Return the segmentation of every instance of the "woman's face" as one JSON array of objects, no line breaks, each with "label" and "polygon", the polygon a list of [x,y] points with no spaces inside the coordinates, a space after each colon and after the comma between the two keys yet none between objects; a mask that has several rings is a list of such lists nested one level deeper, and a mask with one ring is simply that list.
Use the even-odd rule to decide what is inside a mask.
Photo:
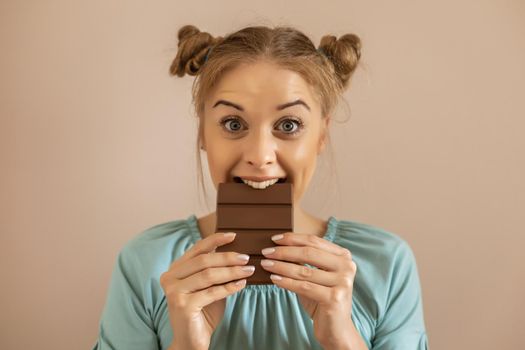
[{"label": "woman's face", "polygon": [[268,62],[241,65],[226,73],[210,93],[206,101],[205,108],[202,145],[206,152],[212,180],[216,189],[221,182],[234,182],[234,177],[249,178],[287,178],[287,182],[293,183],[295,203],[302,197],[315,171],[317,157],[324,148],[324,135],[330,118],[322,118],[320,108],[312,89],[300,75],[292,71],[280,68]]}]

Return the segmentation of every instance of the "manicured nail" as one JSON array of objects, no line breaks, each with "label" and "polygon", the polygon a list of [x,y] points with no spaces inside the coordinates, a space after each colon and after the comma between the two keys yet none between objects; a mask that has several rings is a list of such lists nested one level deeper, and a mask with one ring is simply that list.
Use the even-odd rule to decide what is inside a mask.
[{"label": "manicured nail", "polygon": [[275,251],[275,249],[273,248],[266,248],[262,250],[262,254],[264,255],[268,255],[274,253]]},{"label": "manicured nail", "polygon": [[278,234],[273,236],[270,238],[274,241],[276,241],[281,239],[285,236],[282,234]]},{"label": "manicured nail", "polygon": [[246,279],[241,280],[237,281],[236,280],[235,285],[240,286],[242,286],[246,284]]},{"label": "manicured nail", "polygon": [[282,280],[282,277],[278,275],[272,274],[271,273],[270,278],[273,280]]},{"label": "manicured nail", "polygon": [[237,258],[244,261],[248,261],[250,257],[249,256],[249,255],[244,254],[240,254],[236,256],[238,257]]},{"label": "manicured nail", "polygon": [[241,268],[243,271],[247,271],[252,272],[255,270],[255,266],[251,265],[249,266],[244,266]]},{"label": "manicured nail", "polygon": [[262,266],[267,266],[267,267],[275,265],[274,264],[274,262],[270,260],[262,260],[261,263]]},{"label": "manicured nail", "polygon": [[222,234],[227,237],[233,237],[237,234],[233,232],[230,232]]}]

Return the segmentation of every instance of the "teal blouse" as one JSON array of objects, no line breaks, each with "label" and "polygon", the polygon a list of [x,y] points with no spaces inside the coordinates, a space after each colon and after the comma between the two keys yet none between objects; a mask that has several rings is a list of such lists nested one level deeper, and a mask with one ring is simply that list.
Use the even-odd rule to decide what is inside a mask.
[{"label": "teal blouse", "polygon": [[[377,350],[418,350],[429,349],[423,314],[421,288],[415,258],[407,242],[396,235],[379,228],[358,222],[339,220],[332,216],[328,220],[325,239],[350,250],[358,268],[354,282],[351,319],[369,348]],[[128,241],[118,254],[113,270],[106,301],[99,324],[99,335],[93,349],[140,350],[167,349],[176,335],[171,329],[165,295],[159,281],[160,275],[169,269],[170,265],[201,238],[196,215],[191,215],[185,219],[176,220],[153,226]],[[303,309],[295,293],[273,285],[247,285],[244,289],[226,298],[226,306],[223,319],[212,335],[210,349],[224,350],[239,349],[322,349],[314,336],[312,320]]]}]

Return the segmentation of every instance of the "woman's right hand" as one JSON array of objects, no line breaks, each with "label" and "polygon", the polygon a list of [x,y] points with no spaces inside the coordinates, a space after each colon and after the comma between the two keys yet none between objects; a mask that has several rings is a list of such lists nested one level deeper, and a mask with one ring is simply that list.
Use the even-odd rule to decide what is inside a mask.
[{"label": "woman's right hand", "polygon": [[246,286],[246,278],[253,274],[254,267],[244,266],[248,263],[249,256],[231,252],[216,253],[215,248],[230,243],[234,240],[236,234],[215,233],[199,241],[182,256],[171,264],[170,268],[160,276],[160,283],[166,296],[170,321],[173,332],[173,342],[169,349],[208,349],[213,332],[222,319],[224,314],[226,297],[239,291]]}]

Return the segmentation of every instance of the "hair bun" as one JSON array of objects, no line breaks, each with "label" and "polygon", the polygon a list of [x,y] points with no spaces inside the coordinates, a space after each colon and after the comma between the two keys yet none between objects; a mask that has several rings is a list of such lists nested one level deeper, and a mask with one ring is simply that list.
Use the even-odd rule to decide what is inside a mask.
[{"label": "hair bun", "polygon": [[169,71],[171,75],[176,75],[180,77],[184,76],[186,74],[194,76],[198,74],[202,66],[205,62],[206,55],[208,51],[221,37],[216,39],[210,34],[206,32],[202,32],[196,27],[192,25],[185,25],[178,30],[178,50],[176,56],[171,65]]},{"label": "hair bun", "polygon": [[343,87],[346,87],[350,78],[357,66],[361,56],[361,40],[356,34],[345,34],[338,39],[333,35],[327,35],[322,37],[319,47],[333,63],[337,75]]}]

